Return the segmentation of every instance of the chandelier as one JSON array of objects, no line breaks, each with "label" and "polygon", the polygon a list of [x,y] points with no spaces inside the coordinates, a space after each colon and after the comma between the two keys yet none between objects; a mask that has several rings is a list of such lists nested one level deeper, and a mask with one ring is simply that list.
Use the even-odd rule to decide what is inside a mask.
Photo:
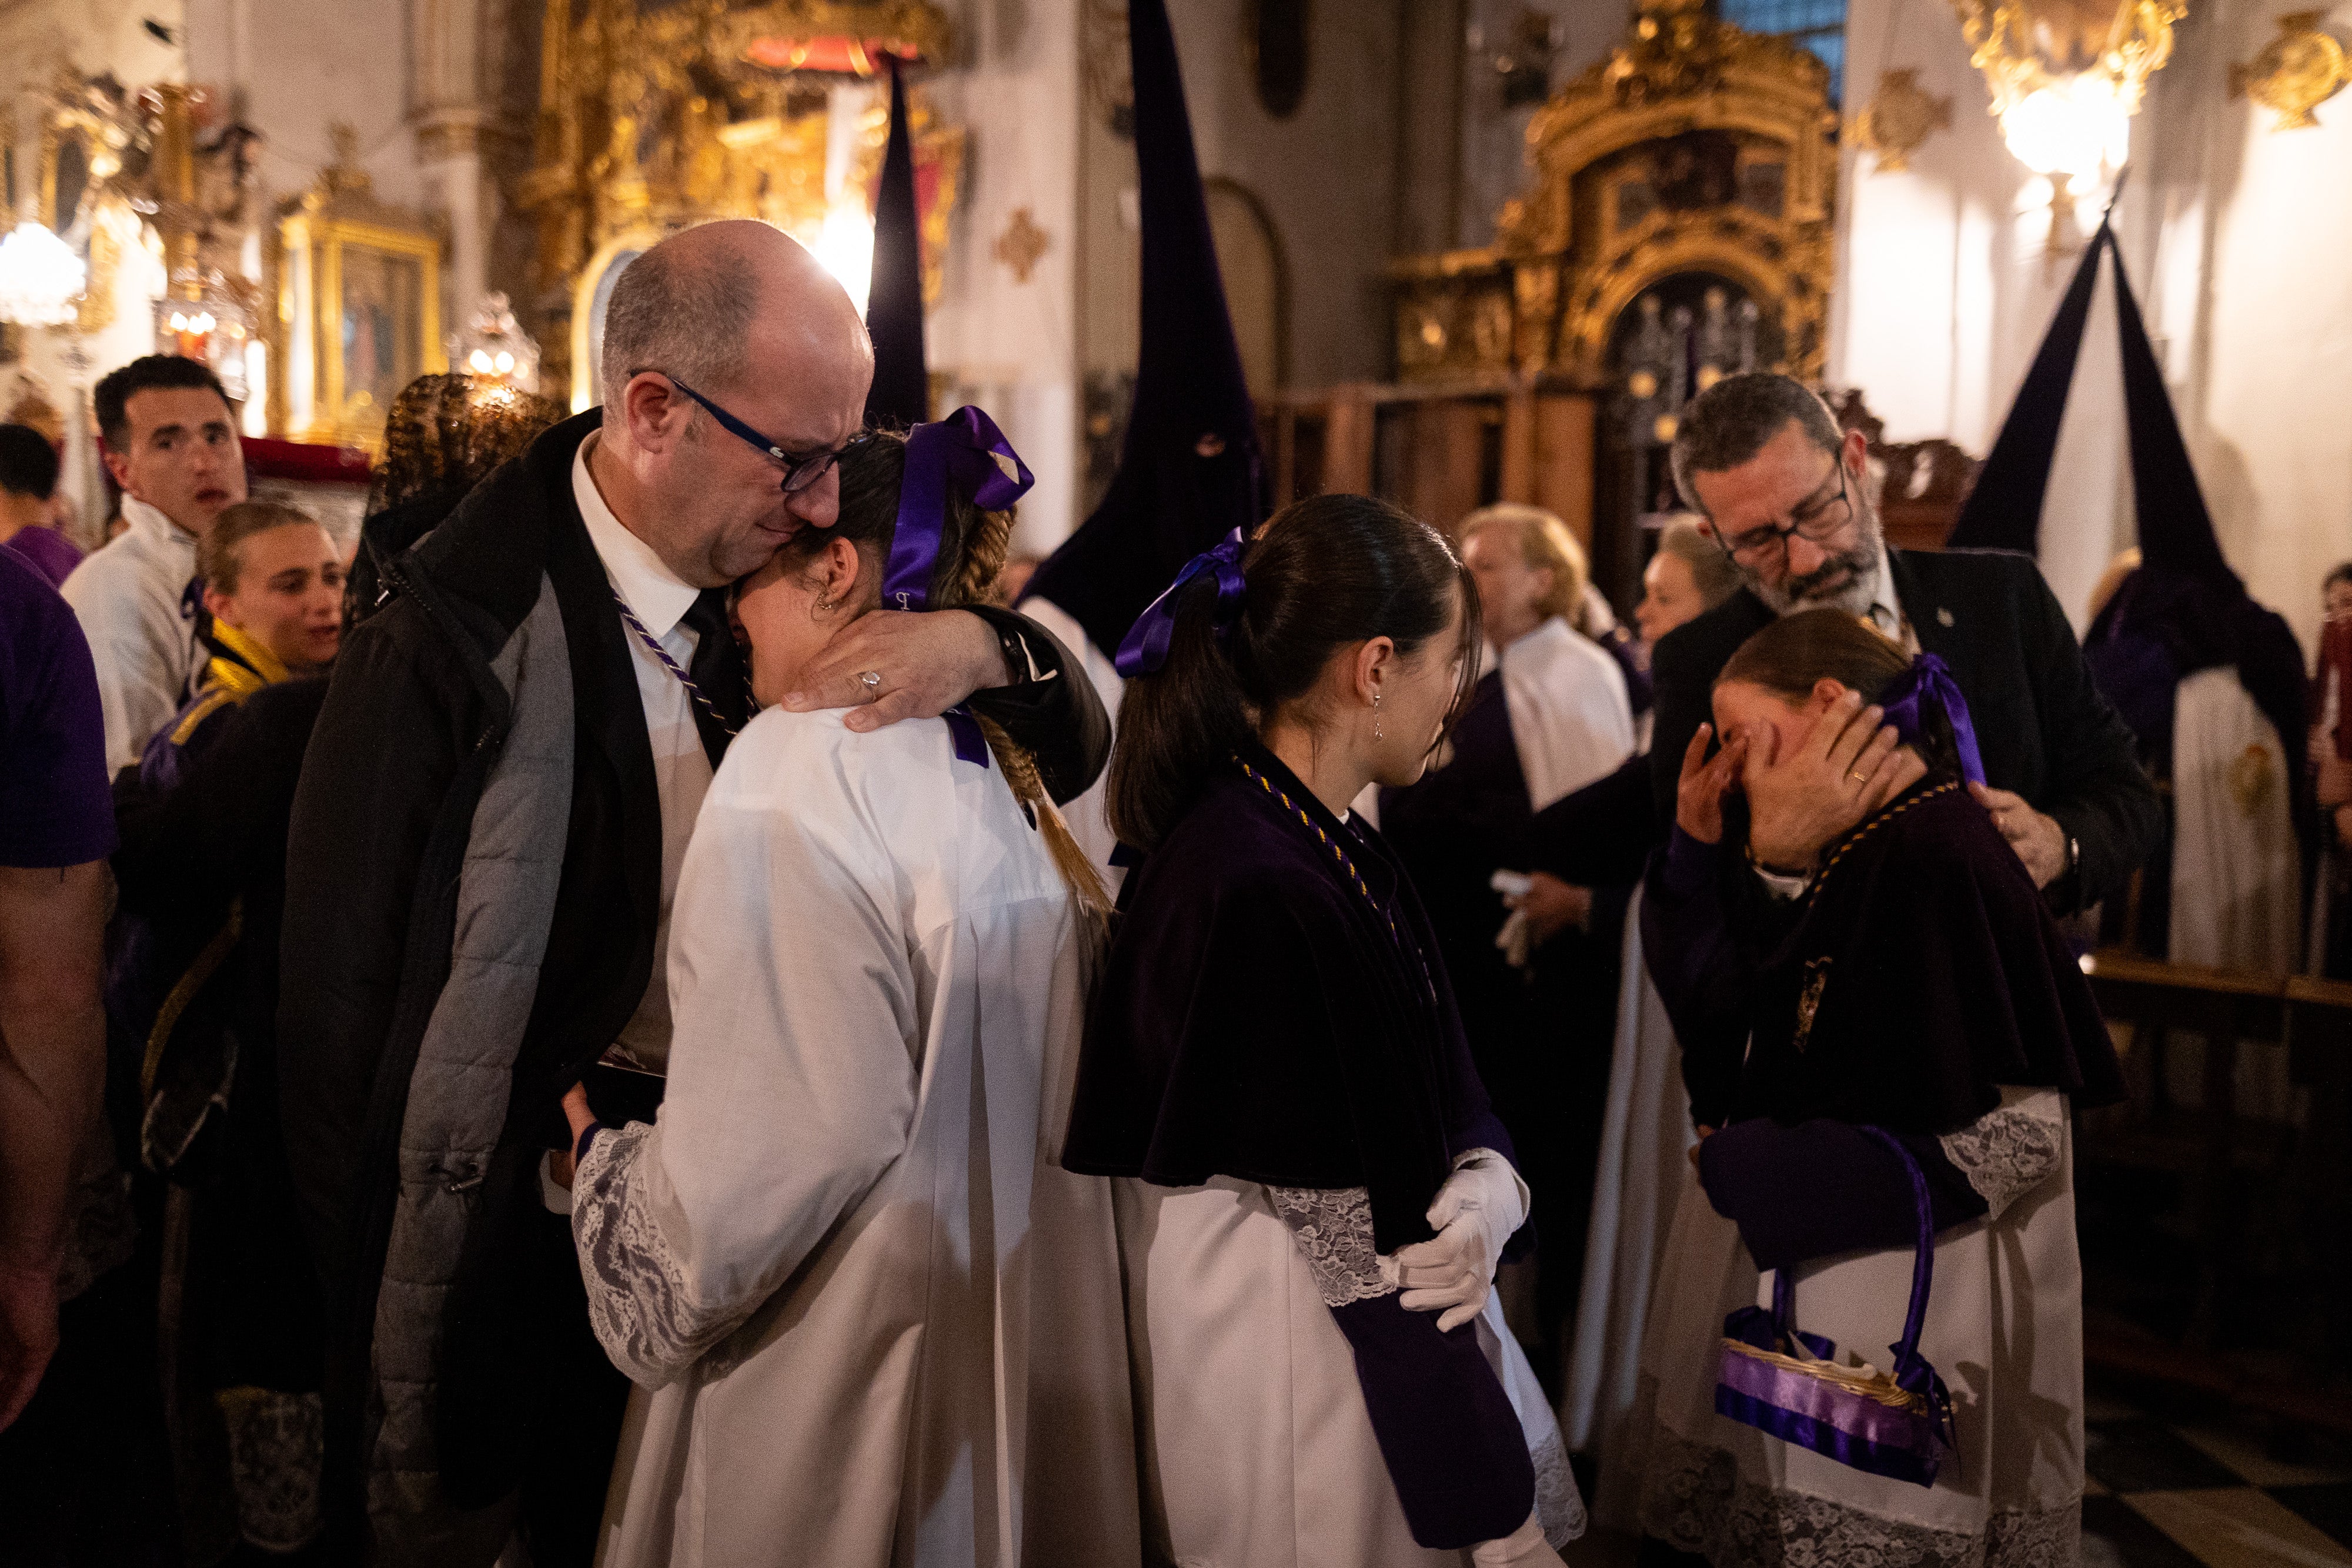
[{"label": "chandelier", "polygon": [[41,225],[25,221],[0,241],[0,320],[25,326],[58,326],[75,320],[87,281],[87,266],[61,238]]},{"label": "chandelier", "polygon": [[507,386],[524,392],[537,392],[541,347],[520,327],[507,294],[494,291],[484,297],[464,331],[450,335],[445,347],[450,366],[481,382]]},{"label": "chandelier", "polygon": [[229,400],[241,402],[248,399],[248,358],[257,359],[260,345],[254,336],[252,317],[233,282],[217,268],[175,268],[167,293],[154,307],[158,351],[205,362],[220,379]]},{"label": "chandelier", "polygon": [[1976,66],[1986,78],[2005,142],[2021,162],[2049,180],[2062,199],[2071,184],[2094,184],[2119,171],[2128,157],[2130,120],[2138,110],[2147,82],[2170,58],[2174,25],[2186,16],[2186,0],[1954,0]]}]

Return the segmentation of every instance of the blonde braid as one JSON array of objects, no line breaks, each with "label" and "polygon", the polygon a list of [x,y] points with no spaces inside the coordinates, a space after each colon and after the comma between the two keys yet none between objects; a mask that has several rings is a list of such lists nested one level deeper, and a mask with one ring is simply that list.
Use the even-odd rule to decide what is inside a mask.
[{"label": "blonde braid", "polygon": [[[1016,743],[993,721],[980,717],[979,726],[1017,800],[1022,803],[1041,833],[1056,869],[1087,916],[1097,923],[1107,918],[1112,903],[1102,876],[1077,841],[1043,784],[1034,756]],[[962,544],[958,572],[939,596],[941,609],[982,602],[1001,571],[1008,549],[1014,517],[1010,509],[973,513]]]}]

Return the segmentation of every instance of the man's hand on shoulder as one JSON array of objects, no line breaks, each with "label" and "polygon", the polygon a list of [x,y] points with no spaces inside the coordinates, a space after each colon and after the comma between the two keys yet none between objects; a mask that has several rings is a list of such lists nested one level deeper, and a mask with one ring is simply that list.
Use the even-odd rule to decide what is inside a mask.
[{"label": "man's hand on shoulder", "polygon": [[967,700],[974,692],[1007,684],[1010,675],[996,632],[982,618],[963,611],[924,612],[875,611],[857,619],[836,636],[782,706],[791,711],[856,707],[845,722],[853,731],[868,732],[907,717],[934,717]]},{"label": "man's hand on shoulder", "polygon": [[1991,815],[1996,825],[2032,877],[2037,889],[2046,889],[2067,870],[2071,857],[2066,831],[2053,818],[2040,812],[2018,794],[1977,784],[1969,786],[1975,798]]}]

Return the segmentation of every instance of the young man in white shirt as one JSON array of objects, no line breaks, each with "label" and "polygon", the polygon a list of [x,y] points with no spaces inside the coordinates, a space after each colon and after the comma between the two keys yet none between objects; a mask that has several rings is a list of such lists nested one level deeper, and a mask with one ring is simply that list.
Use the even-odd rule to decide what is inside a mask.
[{"label": "young man in white shirt", "polygon": [[83,628],[97,669],[110,771],[136,763],[148,738],[177,712],[194,659],[193,621],[182,613],[183,597],[194,571],[195,545],[224,509],[247,498],[247,482],[235,415],[218,379],[200,361],[151,354],[117,370],[98,382],[93,398],[108,467],[122,489],[125,531],[75,569],[61,590]]}]

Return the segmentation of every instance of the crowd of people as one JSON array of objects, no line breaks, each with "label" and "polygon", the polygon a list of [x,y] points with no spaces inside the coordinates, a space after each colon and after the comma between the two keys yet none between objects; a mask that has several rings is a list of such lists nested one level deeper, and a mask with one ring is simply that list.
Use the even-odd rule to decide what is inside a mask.
[{"label": "crowd of people", "polygon": [[[26,1563],[744,1564],[1553,1564],[1591,1515],[1644,1536],[1645,1562],[2074,1562],[2085,1445],[2071,1111],[2121,1099],[2125,1076],[2076,959],[2083,915],[2122,897],[2166,831],[2136,739],[2030,559],[1889,547],[1864,441],[1786,376],[1728,377],[1685,411],[1673,449],[1686,514],[1659,529],[1629,631],[1590,588],[1578,538],[1547,512],[1502,505],[1443,532],[1377,499],[1313,496],[1195,558],[1118,639],[1116,732],[1087,662],[1003,586],[1023,461],[980,409],[899,432],[866,426],[873,354],[856,309],[806,251],[761,224],[718,223],[648,249],[612,290],[594,412],[443,375],[402,393],[360,540],[247,493],[232,406],[202,364],[154,356],[109,374],[94,401],[127,528],[85,560],[55,530],[56,451],[35,433],[0,427],[0,1518]],[[2320,963],[2349,948],[2341,844],[2352,824],[2352,565],[2337,570],[2294,783],[2328,852],[2310,881]],[[1059,810],[1098,784],[1116,855],[1096,854]]]}]

